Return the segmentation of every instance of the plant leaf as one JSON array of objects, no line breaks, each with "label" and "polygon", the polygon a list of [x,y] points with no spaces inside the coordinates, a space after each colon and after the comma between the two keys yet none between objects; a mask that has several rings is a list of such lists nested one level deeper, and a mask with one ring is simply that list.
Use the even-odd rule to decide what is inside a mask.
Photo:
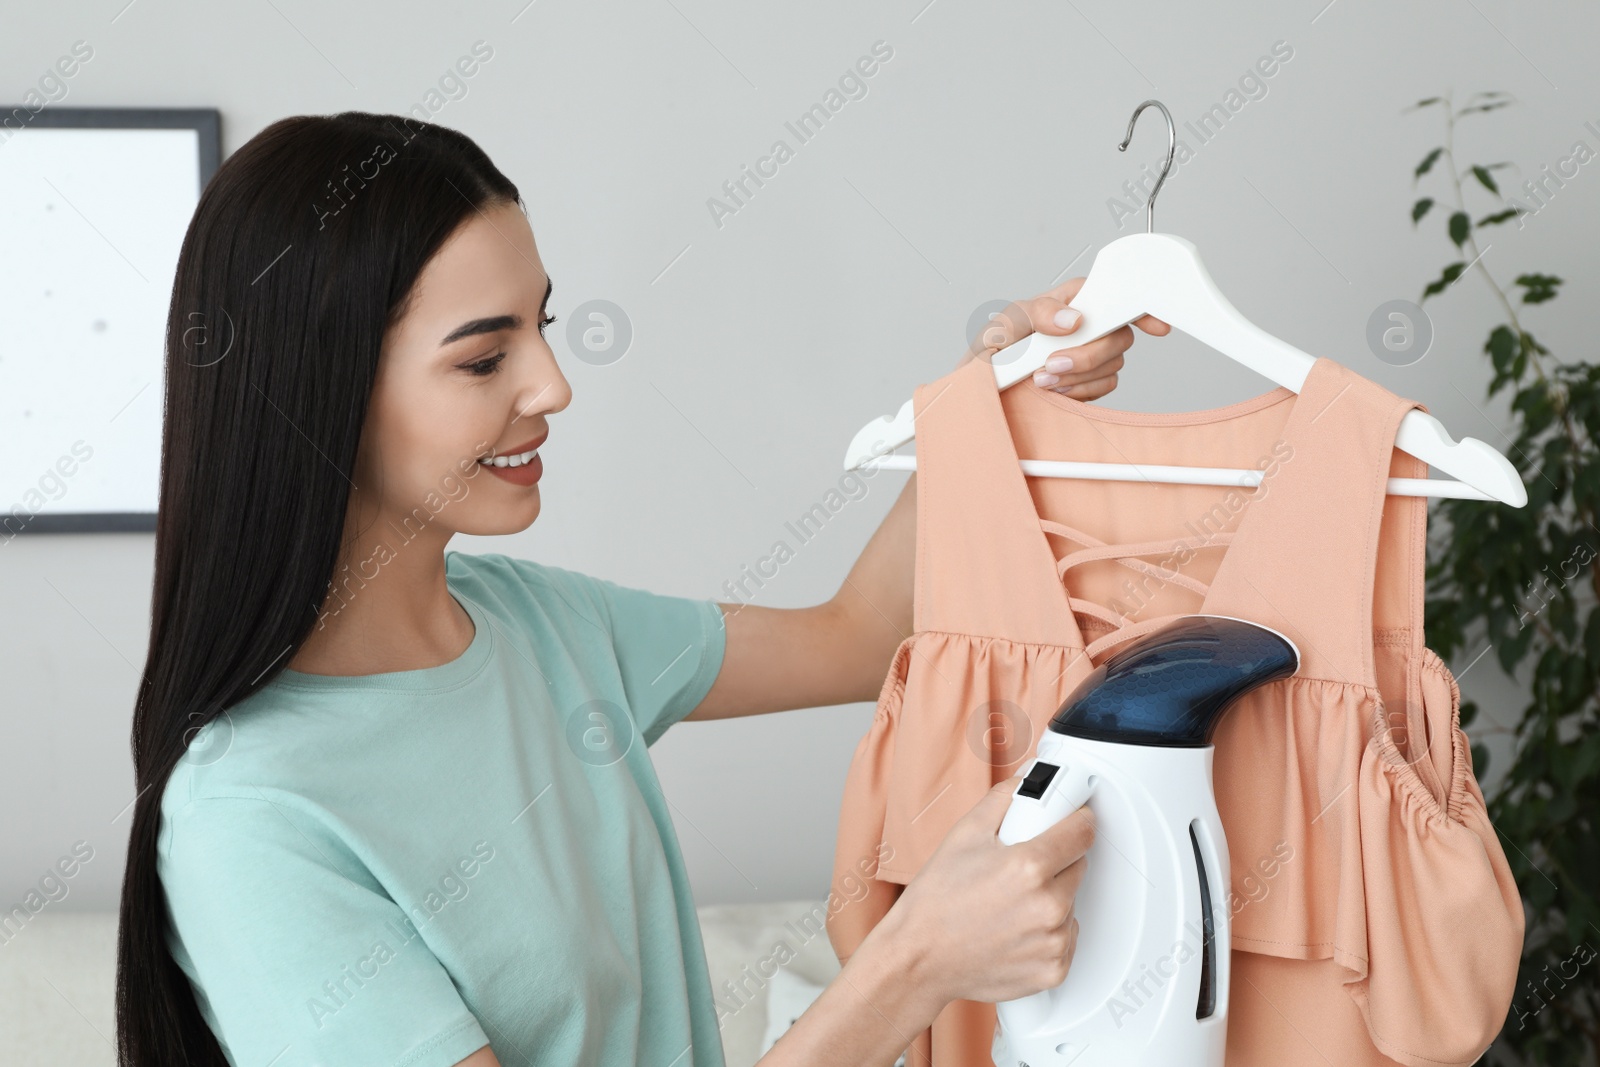
[{"label": "plant leaf", "polygon": [[1517,277],[1514,283],[1525,288],[1523,303],[1534,304],[1541,303],[1554,298],[1558,295],[1556,288],[1563,284],[1564,280],[1558,277],[1534,272],[1522,274]]},{"label": "plant leaf", "polygon": [[1423,299],[1442,291],[1458,278],[1468,265],[1463,261],[1458,261],[1447,266],[1439,279],[1429,284],[1424,291]]},{"label": "plant leaf", "polygon": [[1511,361],[1518,346],[1517,337],[1510,326],[1502,324],[1495,327],[1484,347],[1486,352],[1490,355],[1493,368],[1500,373],[1508,373]]},{"label": "plant leaf", "polygon": [[1487,748],[1480,743],[1472,743],[1470,747],[1473,763],[1474,774],[1481,778],[1489,764],[1489,753]]}]

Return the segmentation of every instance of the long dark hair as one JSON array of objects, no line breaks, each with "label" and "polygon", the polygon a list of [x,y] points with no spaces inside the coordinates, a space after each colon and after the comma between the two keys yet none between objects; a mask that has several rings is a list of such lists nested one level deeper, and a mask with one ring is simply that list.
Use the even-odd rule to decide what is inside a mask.
[{"label": "long dark hair", "polygon": [[486,205],[521,202],[518,191],[471,139],[456,131],[401,116],[348,112],[285,118],[266,127],[224,162],[204,189],[183,241],[169,308],[165,344],[165,407],[150,644],[135,706],[131,738],[137,790],[120,905],[116,998],[118,1054],[121,1067],[228,1066],[166,944],[167,916],[156,853],[163,789],[197,730],[281,671],[312,629],[338,564],[357,453],[386,328],[401,317],[422,267],[460,223]]}]

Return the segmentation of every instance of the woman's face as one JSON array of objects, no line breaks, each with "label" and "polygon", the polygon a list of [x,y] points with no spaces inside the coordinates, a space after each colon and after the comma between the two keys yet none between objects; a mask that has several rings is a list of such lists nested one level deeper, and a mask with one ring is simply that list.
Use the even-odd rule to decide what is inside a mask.
[{"label": "woman's face", "polygon": [[[572,392],[542,334],[550,288],[528,221],[518,204],[503,204],[474,212],[427,263],[416,284],[408,312],[386,335],[357,463],[353,512],[359,532],[387,520],[382,536],[392,544],[424,534],[447,541],[450,532],[492,536],[526,529],[539,514],[542,458],[521,458],[543,445],[549,430],[547,416],[566,407]],[[514,458],[518,465],[484,466],[480,459]]]}]

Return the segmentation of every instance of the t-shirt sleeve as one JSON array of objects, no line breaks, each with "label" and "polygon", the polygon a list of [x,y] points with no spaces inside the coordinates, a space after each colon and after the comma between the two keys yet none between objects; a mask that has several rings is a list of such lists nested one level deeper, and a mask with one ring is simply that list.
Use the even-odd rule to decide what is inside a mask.
[{"label": "t-shirt sleeve", "polygon": [[647,746],[654,744],[669,726],[682,720],[704,699],[719,673],[725,652],[726,633],[723,614],[717,600],[664,595],[584,575],[600,598],[631,712]]},{"label": "t-shirt sleeve", "polygon": [[407,915],[323,821],[265,793],[260,797],[203,797],[188,801],[163,820],[157,860],[170,915],[169,945],[196,985],[196,996],[232,1063],[288,1066],[331,1063],[393,1067],[450,1067],[490,1042],[444,969]]},{"label": "t-shirt sleeve", "polygon": [[[483,569],[507,567],[524,588],[532,591],[554,620],[571,620],[573,632],[583,634],[583,640],[569,647],[581,670],[619,672],[627,709],[647,746],[655,743],[667,728],[692,712],[710,690],[722,666],[726,648],[724,615],[717,600],[660,594],[558,566],[494,553],[464,561]],[[611,646],[595,659],[591,627]]]}]

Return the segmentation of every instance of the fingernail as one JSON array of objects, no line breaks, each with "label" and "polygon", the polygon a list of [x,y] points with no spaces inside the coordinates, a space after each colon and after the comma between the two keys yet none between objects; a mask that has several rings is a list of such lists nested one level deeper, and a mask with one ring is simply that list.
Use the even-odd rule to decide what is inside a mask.
[{"label": "fingernail", "polygon": [[1058,376],[1052,373],[1036,372],[1034,380],[1036,384],[1042,387],[1048,387],[1056,385],[1060,380]]},{"label": "fingernail", "polygon": [[1058,354],[1048,357],[1044,365],[1046,371],[1058,374],[1070,371],[1074,364],[1072,357]]},{"label": "fingernail", "polygon": [[1077,324],[1080,318],[1080,313],[1073,309],[1069,308],[1063,308],[1056,313],[1054,317],[1054,321],[1057,326],[1063,328],[1070,328]]}]

